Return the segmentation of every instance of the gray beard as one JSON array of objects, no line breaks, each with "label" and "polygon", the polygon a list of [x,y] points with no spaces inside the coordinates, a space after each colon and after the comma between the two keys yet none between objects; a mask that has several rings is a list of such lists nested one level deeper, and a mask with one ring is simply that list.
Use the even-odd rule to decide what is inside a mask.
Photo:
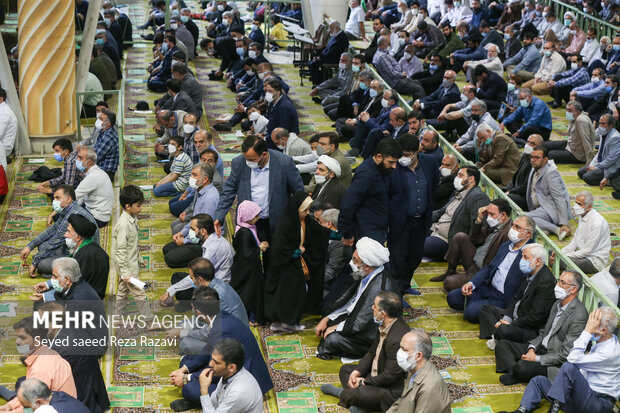
[{"label": "gray beard", "polygon": [[363,279],[366,275],[363,271],[354,271],[352,274],[352,278],[356,281]]}]

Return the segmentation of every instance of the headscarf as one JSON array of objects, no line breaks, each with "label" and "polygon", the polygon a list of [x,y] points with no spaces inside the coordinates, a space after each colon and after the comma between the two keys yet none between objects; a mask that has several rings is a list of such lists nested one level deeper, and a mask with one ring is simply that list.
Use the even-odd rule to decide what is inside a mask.
[{"label": "headscarf", "polygon": [[249,200],[245,200],[238,205],[237,210],[237,224],[235,230],[235,235],[241,227],[249,229],[252,233],[256,239],[257,243],[260,243],[257,233],[256,226],[248,223],[263,211],[257,204]]},{"label": "headscarf", "polygon": [[378,242],[368,237],[362,237],[356,244],[356,249],[359,257],[364,264],[373,267],[379,267],[389,261],[390,254],[388,249]]}]

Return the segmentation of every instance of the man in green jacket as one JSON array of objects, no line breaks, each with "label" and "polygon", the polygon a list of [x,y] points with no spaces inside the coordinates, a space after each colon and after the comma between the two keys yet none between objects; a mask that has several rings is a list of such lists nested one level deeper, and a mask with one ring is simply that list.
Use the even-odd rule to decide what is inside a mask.
[{"label": "man in green jacket", "polygon": [[439,26],[444,35],[445,39],[438,46],[431,50],[429,56],[438,55],[445,59],[452,53],[457,50],[463,49],[465,47],[460,37],[455,33],[453,28],[447,22]]}]

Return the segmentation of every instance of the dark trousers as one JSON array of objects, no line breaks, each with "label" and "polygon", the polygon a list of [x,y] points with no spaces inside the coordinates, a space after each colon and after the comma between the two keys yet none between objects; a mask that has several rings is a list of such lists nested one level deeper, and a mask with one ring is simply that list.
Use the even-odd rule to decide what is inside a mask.
[{"label": "dark trousers", "polygon": [[[585,274],[593,274],[598,272],[598,270],[588,258],[585,257],[581,258],[570,258],[580,270],[581,269]],[[560,268],[562,271],[566,269],[566,264],[562,261],[560,261]]]},{"label": "dark trousers", "polygon": [[461,154],[467,159],[473,162],[477,162],[476,155],[476,151],[475,147],[466,147],[462,150]]},{"label": "dark trousers", "polygon": [[425,239],[423,252],[423,256],[431,258],[436,261],[442,261],[448,249],[448,244],[441,239],[433,236],[430,236]]},{"label": "dark trousers", "polygon": [[585,181],[586,184],[594,186],[599,186],[600,182],[604,177],[603,169],[596,168],[588,173],[586,165],[578,170],[578,176]]},{"label": "dark trousers", "polygon": [[173,241],[165,245],[163,248],[164,259],[169,268],[185,268],[190,261],[201,256],[202,254],[202,247],[198,244],[186,244],[179,246]]},{"label": "dark trousers", "polygon": [[447,295],[447,301],[449,306],[454,309],[459,311],[463,311],[464,317],[467,320],[473,323],[478,323],[479,319],[479,314],[482,307],[487,304],[492,305],[499,306],[503,304],[492,297],[484,298],[480,291],[484,286],[479,287],[468,297],[463,296],[461,290],[457,289],[450,291]]},{"label": "dark trousers", "polygon": [[116,171],[105,171],[106,173],[109,177],[113,185],[114,183],[114,182]]},{"label": "dark trousers", "polygon": [[322,69],[321,67],[323,63],[320,59],[315,59],[317,60],[311,60],[308,64],[309,69],[310,73],[310,78],[313,85],[317,85],[323,81],[323,76]]},{"label": "dark trousers", "polygon": [[[188,302],[192,299],[194,288],[190,288],[188,289],[179,291],[174,295],[178,301],[184,301]],[[185,272],[175,272],[171,277],[171,286],[179,282],[183,279],[189,275]]]},{"label": "dark trousers", "polygon": [[[473,261],[477,248],[472,242],[468,234],[460,232],[454,236],[452,241],[449,246],[444,258],[448,263],[450,267],[456,268],[461,263],[468,274],[456,274],[448,276],[444,281],[444,290],[449,291],[460,288],[466,283],[471,280],[478,268]],[[472,267],[475,267],[475,271],[471,272]]]},{"label": "dark trousers", "polygon": [[[522,355],[527,353],[528,349],[528,344],[514,342],[507,340],[499,340],[496,346],[495,352],[496,364],[496,371],[499,373],[505,372],[511,374],[514,378],[520,382],[527,383],[536,376],[547,376],[547,367],[542,365],[538,362],[525,361],[521,359]],[[547,351],[539,352],[537,348],[536,355],[545,354]]]},{"label": "dark trousers", "polygon": [[389,136],[389,135],[384,134],[382,130],[378,128],[374,128],[368,133],[367,137],[360,154],[365,160],[373,156],[377,146],[380,141],[385,138]]},{"label": "dark trousers", "polygon": [[550,136],[551,130],[545,128],[533,126],[527,126],[522,129],[517,137],[513,139],[521,149],[524,146],[527,139],[530,135],[535,134],[540,134],[543,138],[544,141],[548,141]]},{"label": "dark trousers", "polygon": [[[369,349],[372,343],[355,336],[347,336],[343,335],[339,332],[336,331],[321,339],[317,348],[318,355],[333,357],[362,358]],[[329,322],[327,326],[333,326],[344,320],[347,316],[343,316]]]},{"label": "dark trousers", "polygon": [[553,160],[557,163],[566,164],[582,164],[585,162],[579,160],[570,152],[566,149],[567,145],[567,141],[547,141],[542,144],[549,150],[549,159]]},{"label": "dark trousers", "polygon": [[390,251],[391,265],[392,270],[395,277],[400,283],[402,292],[411,286],[411,278],[413,274],[418,267],[422,259],[426,231],[424,219],[424,215],[419,217],[407,217],[404,227],[400,235],[397,239],[389,239],[388,246]]},{"label": "dark trousers", "polygon": [[361,152],[364,147],[369,132],[366,126],[365,122],[359,121],[356,126],[354,135],[350,142],[351,149],[352,148],[358,149]]},{"label": "dark trousers", "polygon": [[527,211],[528,211],[527,202],[524,196],[516,194],[510,193],[508,195],[510,199],[516,203],[522,210]]},{"label": "dark trousers", "polygon": [[[272,242],[270,224],[270,220],[267,218],[260,218],[256,224],[257,233],[259,240],[268,242],[271,245]],[[269,253],[269,249],[263,252],[263,269],[266,273],[268,266],[270,254]]]},{"label": "dark trousers", "polygon": [[394,89],[398,92],[405,95],[410,95],[414,101],[421,98],[426,97],[425,91],[421,84],[418,80],[410,79],[411,78],[406,78],[398,81],[395,86]]},{"label": "dark trousers", "polygon": [[537,337],[538,333],[537,331],[523,328],[510,324],[508,325],[502,324],[497,328],[495,328],[495,324],[507,313],[504,310],[498,307],[489,305],[486,305],[481,308],[479,315],[480,337],[482,339],[490,339],[492,334],[496,340],[507,340],[520,343],[526,343]]},{"label": "dark trousers", "polygon": [[165,84],[165,80],[163,80],[156,76],[150,76],[147,82],[147,86],[149,90],[155,92],[159,93],[163,93],[167,91]]},{"label": "dark trousers", "polygon": [[570,413],[611,413],[615,404],[610,396],[595,392],[590,388],[589,384],[580,371],[578,367],[571,363],[565,362],[560,369],[558,375],[552,383],[547,377],[542,376],[534,377],[527,386],[522,398],[521,405],[526,408],[526,411],[533,411],[541,400],[545,398],[551,401],[556,401],[560,402],[563,411]]},{"label": "dark trousers", "polygon": [[[336,119],[336,131],[340,137],[340,141],[348,141],[355,137],[357,130],[357,126],[351,126],[346,124],[347,117],[340,117]],[[360,128],[363,123],[359,120]]]},{"label": "dark trousers", "polygon": [[551,88],[550,94],[553,98],[556,103],[560,104],[564,101],[569,102],[570,95],[570,91],[574,88],[572,86],[568,86],[558,87],[555,86]]},{"label": "dark trousers", "polygon": [[103,228],[108,225],[109,222],[107,222],[101,221],[95,218],[96,223],[98,228]]},{"label": "dark trousers", "polygon": [[170,213],[177,217],[187,209],[192,203],[193,197],[189,196],[185,199],[181,201],[179,199],[182,195],[178,195],[169,200],[169,207]]},{"label": "dark trousers", "polygon": [[353,389],[348,386],[348,381],[351,374],[358,366],[354,364],[345,364],[340,368],[339,375],[343,390],[340,396],[340,405],[346,408],[355,406],[370,412],[379,412],[384,411],[395,402],[397,398],[392,394],[392,390],[389,388],[370,385],[359,386]]}]

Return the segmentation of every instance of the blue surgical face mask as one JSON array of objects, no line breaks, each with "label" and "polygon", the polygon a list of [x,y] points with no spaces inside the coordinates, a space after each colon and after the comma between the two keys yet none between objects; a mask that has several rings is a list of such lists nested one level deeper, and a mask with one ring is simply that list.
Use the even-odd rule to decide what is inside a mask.
[{"label": "blue surgical face mask", "polygon": [[613,87],[611,86],[606,86],[605,89],[606,92],[608,93],[612,91]]},{"label": "blue surgical face mask", "polygon": [[616,51],[620,51],[620,45],[615,45],[614,43],[613,48],[613,50]]},{"label": "blue surgical face mask", "polygon": [[86,169],[82,161],[78,160],[75,161],[76,168],[80,171],[84,171]]},{"label": "blue surgical face mask", "polygon": [[373,97],[373,99],[378,95],[378,91],[374,89],[370,89],[369,93],[372,99]]},{"label": "blue surgical face mask", "polygon": [[189,16],[186,16],[184,15],[180,17],[180,18],[183,23],[187,23],[189,20]]},{"label": "blue surgical face mask", "polygon": [[62,212],[64,208],[61,206],[61,202],[58,200],[53,200],[52,203],[53,210],[58,213],[60,213]]},{"label": "blue surgical face mask", "polygon": [[243,56],[245,53],[245,51],[243,47],[238,47],[237,46],[236,51],[239,56]]},{"label": "blue surgical face mask", "polygon": [[530,274],[532,270],[532,269],[529,262],[523,258],[520,259],[519,265],[520,271],[524,274]]},{"label": "blue surgical face mask", "polygon": [[64,287],[60,286],[59,280],[55,279],[50,279],[50,283],[52,288],[57,292],[61,293],[63,292],[63,288]]},{"label": "blue surgical face mask", "polygon": [[527,99],[522,99],[518,102],[520,102],[520,106],[524,108],[526,108],[528,106],[528,102]]},{"label": "blue surgical face mask", "polygon": [[190,279],[190,280],[192,288],[195,288],[193,289],[197,288],[197,287],[194,281]]},{"label": "blue surgical face mask", "polygon": [[102,38],[98,38],[95,40],[95,44],[103,46],[105,42]]},{"label": "blue surgical face mask", "polygon": [[384,322],[384,320],[380,320],[376,317],[373,314],[373,319],[374,321],[377,325],[382,326]]},{"label": "blue surgical face mask", "polygon": [[161,46],[161,50],[162,52],[166,52],[168,49],[168,43],[163,42]]},{"label": "blue surgical face mask", "polygon": [[506,34],[505,32],[504,37],[506,40],[510,40],[511,36],[510,34]]},{"label": "blue surgical face mask", "polygon": [[431,71],[435,71],[439,68],[437,67],[439,66],[433,64],[429,65],[429,70]]},{"label": "blue surgical face mask", "polygon": [[488,34],[488,32],[480,32],[483,37],[486,37]]},{"label": "blue surgical face mask", "polygon": [[369,89],[368,88],[368,86],[364,83],[360,83],[359,85],[360,89],[365,90]]},{"label": "blue surgical face mask", "polygon": [[63,159],[62,155],[59,153],[54,153],[53,158],[54,156],[54,158],[57,162],[61,162]]},{"label": "blue surgical face mask", "polygon": [[198,244],[200,241],[200,240],[197,236],[196,232],[194,230],[190,229],[187,236],[190,243],[194,244]]}]

